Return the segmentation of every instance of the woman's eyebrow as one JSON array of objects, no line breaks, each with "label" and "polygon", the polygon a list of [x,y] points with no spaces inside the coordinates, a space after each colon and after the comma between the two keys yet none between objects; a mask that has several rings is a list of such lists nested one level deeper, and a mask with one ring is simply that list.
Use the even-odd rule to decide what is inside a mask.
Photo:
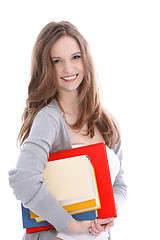
[{"label": "woman's eyebrow", "polygon": [[80,51],[73,53],[71,56],[78,54],[81,54],[81,51]]},{"label": "woman's eyebrow", "polygon": [[58,57],[52,56],[54,57],[51,56],[52,59],[58,59],[62,57]]}]

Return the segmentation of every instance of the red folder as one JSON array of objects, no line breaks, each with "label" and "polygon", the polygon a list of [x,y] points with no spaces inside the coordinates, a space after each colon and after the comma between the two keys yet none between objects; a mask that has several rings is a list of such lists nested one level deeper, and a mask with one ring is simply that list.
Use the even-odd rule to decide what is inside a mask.
[{"label": "red folder", "polygon": [[[92,164],[94,168],[99,194],[101,206],[101,209],[98,209],[98,218],[102,219],[107,218],[113,217],[117,217],[116,209],[115,204],[113,190],[112,186],[110,173],[108,161],[106,147],[104,143],[96,143],[98,144],[94,144],[76,148],[71,149],[57,152],[49,154],[49,158],[48,161],[60,160],[61,159],[73,157],[82,155],[86,155],[89,157]],[[26,233],[31,233],[37,231],[47,230],[48,229],[52,228],[54,227],[50,225],[48,226],[47,226],[31,228],[26,229]]]},{"label": "red folder", "polygon": [[46,226],[36,227],[30,228],[26,228],[26,233],[32,233],[46,230],[47,230],[55,228],[51,225]]},{"label": "red folder", "polygon": [[94,168],[99,194],[101,206],[101,209],[98,210],[98,216],[100,219],[113,217],[117,217],[116,209],[115,204],[113,190],[112,186],[110,173],[108,161],[106,148],[105,143],[101,142],[101,143],[94,144],[76,148],[71,149],[50,154],[49,157],[48,161],[58,160],[66,158],[78,156],[82,155],[86,155],[89,157],[92,164]]}]

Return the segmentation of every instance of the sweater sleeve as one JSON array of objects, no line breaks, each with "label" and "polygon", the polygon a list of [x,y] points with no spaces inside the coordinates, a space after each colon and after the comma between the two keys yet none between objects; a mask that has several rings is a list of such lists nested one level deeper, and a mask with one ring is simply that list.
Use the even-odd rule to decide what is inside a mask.
[{"label": "sweater sleeve", "polygon": [[27,139],[24,143],[21,149],[16,167],[9,172],[9,182],[17,199],[19,199],[24,205],[26,207],[30,209],[35,213],[52,224],[57,230],[57,231],[64,230],[66,226],[70,223],[72,218],[69,213],[67,213],[59,203],[49,191],[44,182],[44,178],[43,171],[46,165],[49,155],[49,153],[56,143],[56,140],[58,136],[59,128],[57,121],[52,117],[48,114],[42,111],[38,113],[33,122],[29,137]]},{"label": "sweater sleeve", "polygon": [[113,150],[119,159],[120,163],[120,169],[117,175],[113,185],[113,193],[114,191],[115,202],[117,210],[122,207],[126,199],[127,193],[127,186],[124,180],[124,171],[122,167],[122,156],[121,141],[118,141],[120,142],[116,144],[114,149]]}]

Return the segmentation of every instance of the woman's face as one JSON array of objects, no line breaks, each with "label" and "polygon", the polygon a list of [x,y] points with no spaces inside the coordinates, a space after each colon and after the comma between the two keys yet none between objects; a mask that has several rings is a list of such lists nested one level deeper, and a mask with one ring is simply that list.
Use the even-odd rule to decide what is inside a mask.
[{"label": "woman's face", "polygon": [[58,80],[58,84],[61,90],[66,91],[72,91],[77,90],[77,89],[83,80],[84,76],[84,70],[82,57],[80,48],[76,40],[72,37],[68,36],[64,36],[56,41],[53,45],[51,49],[51,57],[53,62],[55,66],[56,71]]}]

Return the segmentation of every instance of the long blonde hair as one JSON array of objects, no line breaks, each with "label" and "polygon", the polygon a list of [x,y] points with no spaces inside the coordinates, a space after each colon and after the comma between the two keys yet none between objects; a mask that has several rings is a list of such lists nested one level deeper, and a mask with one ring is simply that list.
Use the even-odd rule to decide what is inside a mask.
[{"label": "long blonde hair", "polygon": [[88,130],[86,134],[93,138],[94,134],[94,126],[96,125],[100,131],[107,145],[111,148],[119,141],[120,137],[120,132],[117,124],[114,118],[102,108],[100,101],[96,73],[93,62],[90,52],[89,47],[87,42],[75,26],[68,22],[63,21],[61,22],[52,22],[46,25],[42,30],[38,36],[34,46],[32,54],[31,75],[31,79],[28,88],[28,97],[26,102],[26,106],[24,112],[22,116],[22,126],[18,138],[21,146],[24,141],[29,135],[33,121],[36,115],[41,109],[47,105],[54,99],[58,100],[58,88],[56,80],[56,74],[51,57],[51,48],[55,42],[59,39],[64,36],[70,36],[74,38],[79,44],[82,56],[85,71],[85,75],[83,80],[78,90],[79,92],[79,97],[80,111],[76,123],[71,126],[75,129],[81,129],[87,123]]}]

